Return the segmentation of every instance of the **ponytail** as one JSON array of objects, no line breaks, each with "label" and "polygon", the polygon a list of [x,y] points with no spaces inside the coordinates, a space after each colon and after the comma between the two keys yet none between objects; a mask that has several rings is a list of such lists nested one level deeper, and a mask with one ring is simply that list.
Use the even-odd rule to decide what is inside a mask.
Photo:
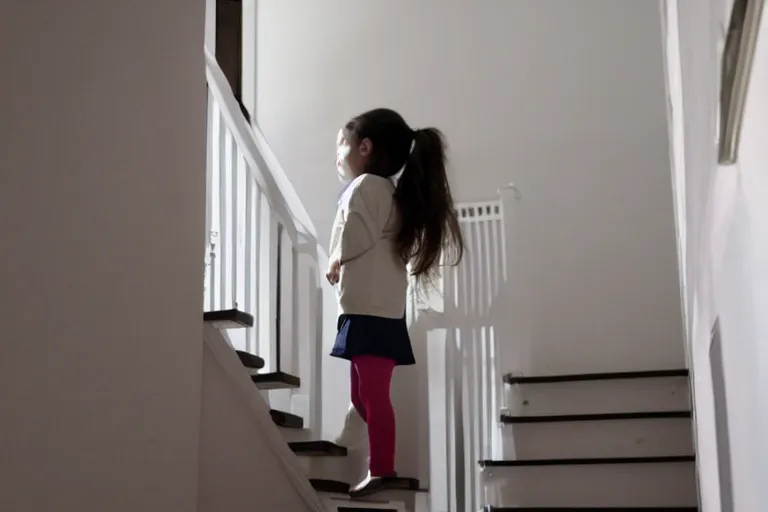
[{"label": "ponytail", "polygon": [[398,113],[390,109],[380,108],[368,111],[353,118],[344,127],[346,137],[358,143],[366,139],[371,140],[373,151],[366,163],[365,172],[392,179],[402,168],[402,173],[397,182],[394,197],[400,213],[400,226],[396,239],[397,250],[404,261],[411,264],[411,273],[421,282],[432,282],[439,264],[455,265],[460,262],[464,251],[464,243],[446,172],[445,142],[442,133],[434,128],[412,130]]},{"label": "ponytail", "polygon": [[460,262],[464,251],[464,243],[446,172],[445,142],[442,133],[436,128],[417,129],[413,134],[413,148],[397,185],[394,197],[400,211],[401,225],[396,241],[401,257],[412,264],[412,276],[428,280],[432,279],[444,253],[446,264],[455,265]]}]

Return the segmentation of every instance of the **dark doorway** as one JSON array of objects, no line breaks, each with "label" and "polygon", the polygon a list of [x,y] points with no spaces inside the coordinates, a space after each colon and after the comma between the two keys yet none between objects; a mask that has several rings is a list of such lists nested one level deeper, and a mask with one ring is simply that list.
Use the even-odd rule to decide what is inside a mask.
[{"label": "dark doorway", "polygon": [[242,0],[216,0],[216,58],[230,85],[235,96],[244,112],[242,98],[243,38],[243,15]]}]

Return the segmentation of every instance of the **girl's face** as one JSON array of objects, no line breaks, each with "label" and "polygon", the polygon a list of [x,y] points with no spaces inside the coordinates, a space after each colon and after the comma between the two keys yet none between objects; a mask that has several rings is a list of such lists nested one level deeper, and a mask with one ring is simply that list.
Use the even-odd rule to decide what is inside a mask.
[{"label": "girl's face", "polygon": [[342,183],[348,183],[363,173],[371,151],[372,145],[370,139],[365,139],[360,143],[350,140],[345,130],[342,129],[338,131],[336,144],[337,148],[336,165],[339,178]]}]

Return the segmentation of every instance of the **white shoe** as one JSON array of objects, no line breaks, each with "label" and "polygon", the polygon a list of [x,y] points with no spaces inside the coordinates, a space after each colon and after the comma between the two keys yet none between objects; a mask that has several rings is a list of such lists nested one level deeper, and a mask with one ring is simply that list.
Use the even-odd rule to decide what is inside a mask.
[{"label": "white shoe", "polygon": [[396,473],[389,476],[381,477],[372,476],[369,471],[365,479],[355,486],[350,491],[350,496],[353,498],[360,498],[369,496],[383,490],[397,488],[397,475]]},{"label": "white shoe", "polygon": [[341,433],[334,441],[335,444],[350,449],[356,448],[361,446],[367,442],[367,425],[351,403],[346,414],[344,425]]}]

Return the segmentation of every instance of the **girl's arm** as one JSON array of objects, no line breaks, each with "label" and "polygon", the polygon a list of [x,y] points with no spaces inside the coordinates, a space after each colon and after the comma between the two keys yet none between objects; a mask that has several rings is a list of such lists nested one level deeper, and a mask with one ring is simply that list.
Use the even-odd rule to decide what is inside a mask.
[{"label": "girl's arm", "polygon": [[351,194],[348,205],[347,214],[340,237],[340,248],[339,261],[343,264],[360,256],[372,248],[380,239],[392,206],[392,187],[389,181],[373,176],[365,176]]}]

